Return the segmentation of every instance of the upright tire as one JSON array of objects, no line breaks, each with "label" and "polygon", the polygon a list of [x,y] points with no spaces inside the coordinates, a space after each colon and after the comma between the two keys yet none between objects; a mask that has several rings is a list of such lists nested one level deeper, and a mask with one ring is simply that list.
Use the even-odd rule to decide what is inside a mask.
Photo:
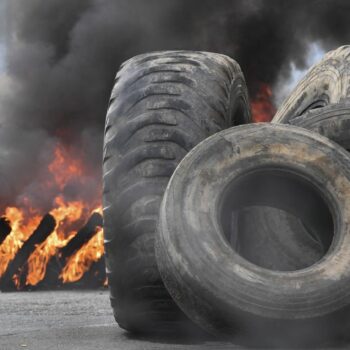
[{"label": "upright tire", "polygon": [[[228,129],[205,140],[192,150],[178,166],[168,185],[161,205],[156,247],[158,266],[166,286],[176,302],[191,319],[209,332],[232,337],[234,341],[266,348],[292,346],[303,348],[312,344],[318,348],[348,335],[350,320],[350,228],[349,224],[350,202],[350,156],[343,148],[322,136],[302,128],[278,124],[255,124]],[[229,242],[236,232],[232,230],[232,216],[238,210],[251,205],[267,205],[291,212],[315,230],[323,244],[328,247],[326,255],[311,267],[291,272],[273,271],[254,264],[243,258]]]},{"label": "upright tire", "polygon": [[335,50],[328,52],[321,61],[313,66],[290,94],[277,111],[272,121],[274,123],[287,123],[291,120],[303,114],[309,110],[324,107],[330,104],[341,102],[350,97],[350,45],[342,46]]},{"label": "upright tire", "polygon": [[165,289],[157,268],[154,250],[155,233],[160,204],[169,179],[181,159],[197,144],[208,136],[231,126],[250,122],[250,112],[246,87],[243,75],[238,64],[227,56],[207,52],[167,51],[139,55],[125,62],[117,74],[106,119],[103,166],[104,192],[104,224],[107,274],[109,283],[111,302],[116,320],[121,327],[130,331],[141,332],[165,332],[183,329],[185,318]]}]

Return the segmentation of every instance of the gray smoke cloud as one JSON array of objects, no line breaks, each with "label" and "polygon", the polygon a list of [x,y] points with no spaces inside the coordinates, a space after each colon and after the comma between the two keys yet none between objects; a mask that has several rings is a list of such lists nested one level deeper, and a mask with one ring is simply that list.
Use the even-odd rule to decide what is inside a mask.
[{"label": "gray smoke cloud", "polygon": [[350,2],[346,0],[267,0],[210,1],[206,0],[78,0],[72,1],[52,0],[10,0],[0,5],[0,11],[5,20],[0,22],[0,41],[6,50],[6,68],[0,79],[0,209],[10,205],[20,205],[24,198],[29,198],[39,207],[49,211],[56,187],[45,193],[41,187],[48,177],[47,166],[52,159],[54,149],[58,142],[64,144],[68,152],[81,158],[85,165],[83,184],[69,183],[63,191],[68,198],[83,197],[88,200],[99,195],[101,179],[101,161],[104,119],[109,96],[115,74],[121,62],[134,55],[148,51],[170,49],[185,49],[214,51],[228,54],[239,62],[245,74],[252,99],[256,94],[262,82],[272,86],[289,79],[291,61],[299,70],[307,66],[307,52],[310,44],[318,42],[322,49],[327,50],[350,42],[350,28],[348,21]]}]

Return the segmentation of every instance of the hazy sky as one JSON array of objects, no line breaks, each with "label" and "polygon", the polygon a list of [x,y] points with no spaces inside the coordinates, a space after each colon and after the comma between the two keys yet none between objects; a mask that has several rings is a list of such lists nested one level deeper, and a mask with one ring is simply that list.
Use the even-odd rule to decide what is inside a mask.
[{"label": "hazy sky", "polygon": [[[296,84],[300,78],[304,75],[306,70],[302,69],[302,70],[297,69],[292,61],[290,69],[292,73],[288,82],[284,81],[285,82],[280,81],[276,90],[275,99],[276,104],[280,104],[283,99],[288,93]],[[4,72],[6,67],[5,58],[6,52],[5,48],[6,26],[6,0],[0,0],[0,73]],[[320,59],[324,52],[317,44],[313,44],[308,55],[308,60],[307,65],[310,66]]]},{"label": "hazy sky", "polygon": [[6,4],[6,0],[0,0],[0,72],[4,71],[5,65],[5,48],[4,43],[6,27],[5,8]]},{"label": "hazy sky", "polygon": [[[252,98],[257,97],[262,83],[272,86],[277,107],[283,98],[302,76],[307,68],[321,57],[323,52],[350,42],[349,18],[350,0],[216,0],[28,0],[0,0],[0,183],[0,196],[5,206],[21,203],[23,197],[30,198],[44,208],[50,207],[53,196],[40,191],[42,169],[46,170],[56,143],[62,143],[86,165],[89,183],[100,185],[104,119],[115,72],[122,61],[141,52],[170,49],[192,49],[219,52],[232,56],[239,62],[246,77]],[[74,185],[67,187],[67,195],[88,193]],[[9,185],[3,185],[1,181],[7,181]]]},{"label": "hazy sky", "polygon": [[3,72],[5,68],[5,51],[4,46],[1,42],[0,47],[0,72]]}]

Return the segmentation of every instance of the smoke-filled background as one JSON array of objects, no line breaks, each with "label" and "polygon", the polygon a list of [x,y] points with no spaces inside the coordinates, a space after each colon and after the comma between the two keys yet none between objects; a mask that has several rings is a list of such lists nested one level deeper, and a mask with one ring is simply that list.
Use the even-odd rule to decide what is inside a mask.
[{"label": "smoke-filled background", "polygon": [[[240,64],[246,77],[252,101],[260,97],[262,86],[269,85],[272,90],[272,102],[277,106],[306,68],[319,59],[325,51],[350,42],[350,27],[349,23],[350,5],[349,0],[243,0],[231,1],[197,0],[76,0],[72,1],[52,0],[9,0],[0,4],[0,213],[7,206],[22,206],[28,203],[44,212],[50,210],[57,192],[62,191],[67,199],[82,198],[86,201],[93,200],[100,195],[101,183],[101,162],[104,119],[110,91],[116,71],[122,61],[134,55],[148,51],[170,49],[204,50],[224,53],[236,59]],[[58,144],[61,148],[61,156],[74,157],[82,171],[78,172],[79,182],[75,177],[64,179],[64,185],[60,189],[60,182],[52,182],[52,170],[59,172],[65,170],[49,168]]]}]

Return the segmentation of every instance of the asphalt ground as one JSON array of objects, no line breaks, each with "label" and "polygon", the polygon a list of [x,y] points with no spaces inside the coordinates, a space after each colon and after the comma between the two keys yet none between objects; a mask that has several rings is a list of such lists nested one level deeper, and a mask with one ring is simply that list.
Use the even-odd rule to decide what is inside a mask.
[{"label": "asphalt ground", "polygon": [[131,336],[120,328],[114,320],[109,302],[108,291],[59,291],[39,292],[30,292],[0,293],[0,350],[14,350],[18,349],[39,350],[119,350],[188,349],[236,349],[239,348],[229,343],[218,342],[212,339],[179,339],[136,337]]},{"label": "asphalt ground", "polygon": [[[0,293],[0,350],[14,350],[19,349],[40,350],[129,350],[180,349],[184,350],[201,349],[213,349],[217,350],[230,349],[243,349],[233,344],[221,342],[212,338],[196,339],[137,337],[131,335],[119,328],[114,320],[109,302],[108,291],[102,290],[98,291],[61,291],[29,292]],[[350,346],[344,348],[349,350]]]}]

